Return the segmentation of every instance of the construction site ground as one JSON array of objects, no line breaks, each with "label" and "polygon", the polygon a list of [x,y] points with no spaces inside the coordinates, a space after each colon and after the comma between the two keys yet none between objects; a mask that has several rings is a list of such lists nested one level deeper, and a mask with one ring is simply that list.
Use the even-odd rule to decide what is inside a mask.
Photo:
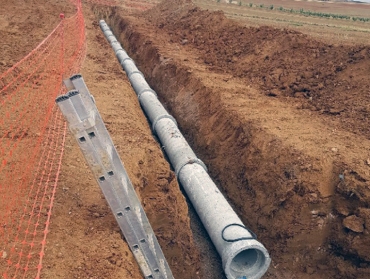
[{"label": "construction site ground", "polygon": [[[253,231],[270,252],[272,263],[264,278],[370,278],[370,49],[368,38],[369,23],[333,20],[328,24],[317,18],[320,31],[317,35],[315,30],[281,25],[249,16],[247,21],[240,19],[244,7],[238,8],[237,21],[230,19],[238,5],[205,1],[168,0],[161,3],[157,1],[118,1],[119,7],[108,7],[88,2],[83,5],[86,24],[87,53],[81,72],[104,120],[144,207],[176,279],[224,278],[221,262],[179,184],[151,130],[135,94],[98,26],[99,19],[105,19],[169,111],[177,120],[181,130],[201,160],[205,162],[213,179],[223,192],[245,224]],[[47,279],[66,278],[143,278],[127,245],[122,238],[117,224],[74,139],[68,135],[60,180],[54,206],[42,277]],[[59,21],[59,14],[64,13],[68,17],[74,13],[73,7],[68,0],[0,0],[0,72],[4,72],[29,52],[50,33]],[[353,3],[350,10],[332,2],[333,12],[361,16],[370,5]],[[295,22],[313,22],[317,19],[295,15]],[[347,26],[344,35],[335,31],[330,25]],[[293,5],[309,5],[304,0]],[[310,9],[315,9],[315,2],[309,2]],[[245,16],[254,11],[246,8]]]}]

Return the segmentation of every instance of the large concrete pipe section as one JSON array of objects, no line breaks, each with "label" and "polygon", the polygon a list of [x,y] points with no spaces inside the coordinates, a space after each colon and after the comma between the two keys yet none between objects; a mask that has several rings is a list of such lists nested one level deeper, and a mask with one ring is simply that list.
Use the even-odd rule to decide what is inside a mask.
[{"label": "large concrete pipe section", "polygon": [[156,94],[147,83],[143,75],[138,69],[133,61],[123,49],[104,20],[100,20],[100,26],[107,39],[111,44],[120,63],[127,75],[139,99],[141,105],[152,125],[153,132],[157,135],[173,167],[180,182],[197,212],[209,235],[222,259],[224,271],[228,279],[257,279],[262,277],[269,267],[271,260],[267,250],[256,238],[254,234],[246,228],[208,174],[205,166],[196,156],[178,128],[175,119],[169,115],[157,98]]}]

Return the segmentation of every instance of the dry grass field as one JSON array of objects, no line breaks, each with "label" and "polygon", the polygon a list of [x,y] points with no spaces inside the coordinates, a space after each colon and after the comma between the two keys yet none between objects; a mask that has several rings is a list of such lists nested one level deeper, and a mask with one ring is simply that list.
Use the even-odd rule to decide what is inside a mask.
[{"label": "dry grass field", "polygon": [[[366,18],[370,17],[370,4],[346,3],[338,3],[310,1],[265,0],[251,1],[242,0],[231,4],[222,1],[218,2],[214,0],[195,0],[198,6],[211,11],[222,10],[227,17],[238,21],[247,26],[259,26],[268,25],[280,28],[288,28],[312,35],[329,43],[348,44],[370,44],[370,21],[366,22],[355,21],[352,19],[337,19],[303,15],[299,13],[300,10],[325,13],[355,17]],[[292,9],[295,12],[284,11],[280,11],[280,7],[286,10]],[[273,5],[273,10],[270,9]]]}]

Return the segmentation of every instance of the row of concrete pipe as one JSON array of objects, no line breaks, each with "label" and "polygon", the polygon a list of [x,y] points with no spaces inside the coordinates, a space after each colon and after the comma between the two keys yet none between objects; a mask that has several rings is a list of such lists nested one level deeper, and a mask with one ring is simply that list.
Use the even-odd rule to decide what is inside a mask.
[{"label": "row of concrete pipe", "polygon": [[203,162],[199,160],[177,127],[176,121],[166,110],[157,98],[157,94],[150,88],[143,75],[138,69],[133,61],[122,47],[104,20],[100,20],[100,26],[106,38],[111,45],[119,62],[126,73],[139,99],[140,103],[152,126],[153,131],[159,139],[174,169],[178,179],[189,198],[222,259],[224,271],[228,279],[257,279],[262,277],[269,267],[271,260],[267,250],[256,238],[254,234],[244,226],[242,222],[210,177]]}]

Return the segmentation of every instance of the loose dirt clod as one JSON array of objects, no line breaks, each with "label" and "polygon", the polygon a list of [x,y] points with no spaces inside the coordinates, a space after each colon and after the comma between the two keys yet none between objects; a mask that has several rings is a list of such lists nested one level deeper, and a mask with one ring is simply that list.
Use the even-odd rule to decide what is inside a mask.
[{"label": "loose dirt clod", "polygon": [[364,220],[355,215],[353,215],[346,217],[343,221],[343,226],[348,229],[354,232],[360,233],[364,231]]}]

